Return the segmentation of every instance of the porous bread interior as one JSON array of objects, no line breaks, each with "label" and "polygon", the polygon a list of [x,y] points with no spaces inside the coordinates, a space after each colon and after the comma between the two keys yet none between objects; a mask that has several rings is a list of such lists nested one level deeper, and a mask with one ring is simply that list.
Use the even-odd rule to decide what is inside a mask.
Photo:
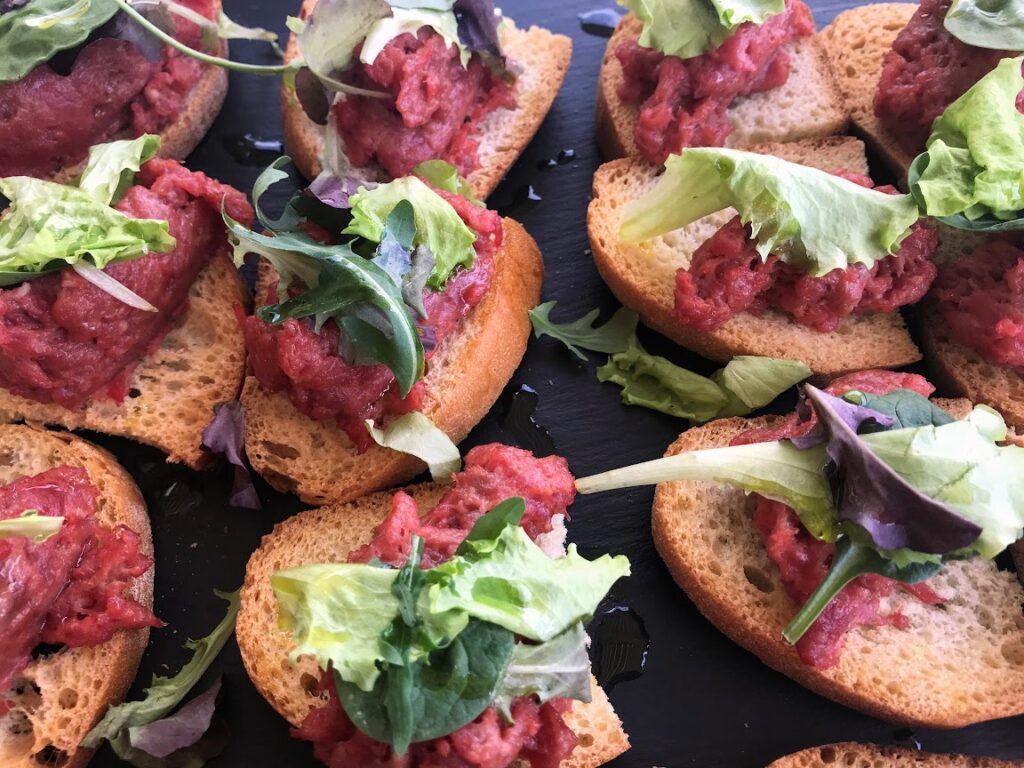
[{"label": "porous bread interior", "polygon": [[[519,223],[505,218],[503,243],[495,257],[493,282],[485,297],[435,351],[423,380],[426,388],[423,412],[456,442],[460,442],[488,411],[514,373],[525,351],[531,328],[527,311],[538,303],[544,268],[538,246]],[[426,466],[416,458],[374,445],[358,455],[347,434],[332,422],[314,421],[297,410],[285,394],[268,393],[251,374],[246,380],[241,398],[245,409],[245,448],[253,468],[280,492],[293,492],[310,505],[351,499],[410,480]],[[271,279],[269,269],[260,278]]]},{"label": "porous bread interior", "polygon": [[[859,627],[849,633],[838,665],[822,670],[805,665],[780,633],[796,611],[766,553],[752,519],[754,500],[739,491],[696,481],[662,483],[656,490],[652,522],[654,541],[674,578],[702,612],[722,632],[766,663],[817,693],[884,720],[914,727],[954,728],[1024,712],[1024,703],[1019,694],[1024,684],[1024,590],[1013,573],[1000,571],[993,562],[979,558],[948,563],[929,583],[944,600],[942,606],[930,607],[899,591],[882,601],[885,609],[901,611],[909,622],[907,630],[891,626]],[[665,454],[727,445],[732,438],[748,429],[777,423],[778,416],[753,419],[724,419],[684,432]],[[968,401],[938,401],[960,417],[969,409]]]},{"label": "porous bread interior", "polygon": [[[369,541],[375,528],[391,509],[391,493],[375,493],[354,501],[306,511],[277,525],[272,533],[264,537],[259,548],[249,560],[241,595],[241,605],[236,634],[244,665],[260,694],[292,725],[298,725],[311,708],[322,702],[313,692],[321,676],[314,658],[301,657],[293,667],[287,659],[292,645],[290,636],[276,627],[277,603],[269,578],[275,571],[310,563],[343,562],[351,550]],[[618,718],[600,687],[592,680],[593,701],[588,704],[575,703],[567,721],[579,738],[579,745],[569,760],[563,761],[562,768],[595,768],[625,751],[629,745]],[[443,487],[427,484],[407,488],[424,513],[435,506],[444,491]]]},{"label": "porous bread interior", "polygon": [[[505,175],[539,128],[563,83],[569,66],[573,43],[568,37],[534,26],[524,30],[517,28],[509,18],[500,30],[502,44],[511,68],[517,73],[513,91],[517,104],[516,109],[499,109],[488,115],[481,125],[478,155],[481,167],[469,174],[467,178],[477,198],[486,199]],[[308,178],[314,178],[321,170],[319,156],[323,148],[325,128],[312,122],[302,109],[293,91],[283,85],[281,95],[286,145],[300,171]],[[299,55],[297,40],[294,34],[290,38],[286,56],[288,60]],[[302,11],[303,19],[311,12],[317,0],[304,0]]]},{"label": "porous bread interior", "polygon": [[906,25],[918,6],[912,3],[880,3],[860,6],[841,13],[818,35],[840,88],[854,129],[883,159],[896,176],[902,180],[913,158],[889,132],[875,115],[873,104],[885,58],[898,34]]},{"label": "porous bread interior", "polygon": [[[102,645],[64,650],[33,660],[11,687],[17,691],[12,710],[0,718],[0,764],[7,768],[36,768],[51,765],[79,768],[87,763],[92,751],[77,748],[81,740],[105,712],[109,705],[121,701],[134,679],[150,630],[121,631]],[[142,496],[132,480],[109,453],[68,433],[48,431],[21,425],[0,425],[0,486],[63,465],[84,467],[99,493],[97,516],[106,526],[126,525],[139,535],[141,552],[152,557],[153,551],[148,517]],[[142,604],[152,608],[153,569],[133,580],[127,594]]]},{"label": "porous bread interior", "polygon": [[981,757],[971,757],[962,755],[936,754],[896,747],[848,742],[811,748],[783,757],[773,762],[768,768],[829,768],[833,767],[852,768],[1020,768],[1021,763]]},{"label": "porous bread interior", "polygon": [[[738,354],[803,360],[815,373],[832,375],[861,369],[898,367],[919,361],[921,355],[909,335],[899,312],[847,317],[834,332],[822,333],[797,324],[781,313],[770,311],[758,316],[741,312],[714,331],[704,333],[678,324],[674,310],[675,272],[688,266],[695,250],[737,213],[732,208],[710,215],[682,228],[640,244],[622,244],[617,237],[623,208],[652,189],[659,178],[659,170],[641,159],[627,158],[603,164],[594,176],[594,194],[588,210],[588,232],[596,265],[602,277],[623,304],[638,312],[645,324],[682,345],[723,364]],[[868,169],[862,142],[846,136],[753,147],[754,151],[826,170],[847,170],[865,175]]]},{"label": "porous bread interior", "polygon": [[[842,133],[847,126],[848,116],[831,68],[816,37],[798,39],[786,46],[790,59],[790,74],[786,83],[776,89],[737,98],[727,113],[734,130],[726,140],[726,146],[744,148],[759,144],[823,137]],[[638,38],[643,24],[630,12],[619,23],[606,48],[598,80],[597,115],[598,141],[607,159],[640,154],[633,137],[639,111],[639,103],[622,101],[618,95],[623,79],[623,69],[614,53],[619,45],[631,38]]]},{"label": "porous bread interior", "polygon": [[0,421],[42,423],[121,436],[157,447],[168,454],[168,460],[199,468],[208,465],[212,457],[201,448],[201,432],[212,419],[214,405],[238,397],[245,370],[245,341],[235,318],[235,306],[248,304],[247,292],[239,274],[227,256],[214,256],[190,288],[187,308],[183,316],[164,338],[157,349],[143,358],[132,374],[128,396],[120,405],[109,399],[93,399],[82,410],[71,410],[55,404],[37,402],[0,388]]}]

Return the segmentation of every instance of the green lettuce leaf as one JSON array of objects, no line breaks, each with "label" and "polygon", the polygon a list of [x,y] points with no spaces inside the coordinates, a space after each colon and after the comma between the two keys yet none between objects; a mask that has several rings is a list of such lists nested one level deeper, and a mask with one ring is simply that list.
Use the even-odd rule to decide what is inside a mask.
[{"label": "green lettuce leaf", "polygon": [[32,0],[27,4],[0,15],[0,85],[20,80],[38,65],[47,62],[58,52],[72,48],[84,42],[92,32],[113,17],[119,8],[113,0]]},{"label": "green lettuce leaf", "polygon": [[611,354],[625,351],[635,343],[636,337],[635,333],[638,319],[636,313],[623,307],[616,311],[612,318],[599,327],[593,326],[600,312],[596,308],[574,322],[556,323],[550,319],[550,314],[558,302],[552,301],[539,305],[529,311],[535,337],[540,338],[545,335],[560,341],[580,360],[588,360],[580,349]]},{"label": "green lettuce leaf", "polygon": [[810,377],[813,372],[803,363],[798,361],[755,356],[736,356],[726,366],[713,374],[712,379],[726,392],[730,402],[725,410],[719,413],[718,417],[746,415],[769,404],[789,388]]},{"label": "green lettuce leaf", "polygon": [[454,166],[443,160],[434,159],[422,162],[414,168],[411,174],[424,180],[434,187],[459,195],[482,207],[484,205],[475,195],[471,185],[462,177]]},{"label": "green lettuce leaf", "polygon": [[1024,6],[1017,0],[954,0],[945,16],[944,25],[948,32],[968,45],[983,48],[1005,51],[1024,51]]},{"label": "green lettuce leaf", "polygon": [[426,463],[434,481],[442,483],[451,482],[451,475],[461,469],[461,456],[459,450],[450,437],[421,412],[414,411],[403,415],[392,421],[383,429],[377,428],[371,420],[367,419],[365,423],[370,434],[377,444],[385,448],[414,456]]},{"label": "green lettuce leaf", "polygon": [[366,64],[372,64],[381,51],[392,39],[406,33],[416,34],[421,27],[429,27],[442,37],[447,46],[455,45],[458,49],[463,67],[468,65],[471,53],[459,38],[456,17],[452,10],[433,10],[421,8],[407,8],[393,7],[391,16],[377,20],[367,32],[360,54],[360,60]]},{"label": "green lettuce leaf", "polygon": [[668,159],[665,171],[652,191],[624,207],[619,239],[630,244],[648,240],[689,224],[709,214],[731,207],[736,208],[743,222],[749,225],[763,258],[771,254],[815,277],[858,263],[868,266],[896,252],[920,214],[910,195],[890,195],[866,188],[819,170],[770,156],[719,148],[688,149]]},{"label": "green lettuce leaf", "polygon": [[618,0],[621,4],[633,12],[644,24],[639,45],[657,50],[665,54],[686,59],[701,55],[719,46],[738,26],[749,21],[759,25],[785,9],[784,0]]},{"label": "green lettuce leaf", "polygon": [[537,645],[521,643],[515,645],[509,665],[495,699],[495,705],[508,721],[512,720],[510,709],[513,699],[523,696],[535,696],[541,704],[555,698],[566,698],[584,702],[591,702],[590,673],[591,668],[587,648],[586,634],[582,624],[577,624],[553,639]]},{"label": "green lettuce leaf", "polygon": [[42,543],[55,534],[62,528],[64,517],[46,516],[39,514],[38,510],[26,510],[18,517],[0,520],[0,539],[19,537],[25,537],[31,539],[34,544]]},{"label": "green lettuce leaf", "polygon": [[926,151],[915,159],[908,174],[909,189],[923,212],[957,228],[993,231],[1024,228],[1024,116],[1016,108],[1016,98],[1024,87],[1021,67],[1024,57],[1004,60],[945,110],[933,125]]},{"label": "green lettuce leaf", "polygon": [[398,179],[369,190],[362,188],[350,200],[352,207],[352,221],[343,233],[358,235],[377,244],[382,240],[388,216],[400,201],[408,200],[415,210],[416,230],[414,246],[426,245],[435,256],[435,268],[428,282],[430,287],[441,291],[454,270],[459,266],[472,267],[475,259],[474,244],[477,236],[462,220],[452,206],[417,177],[411,176]]},{"label": "green lettuce leaf", "polygon": [[552,560],[531,540],[520,526],[509,526],[502,531],[493,550],[485,557],[475,559],[456,557],[434,569],[441,582],[430,585],[428,593],[430,613],[463,612],[471,617],[495,624],[530,640],[548,641],[577,623],[589,619],[599,602],[618,578],[629,575],[629,562],[623,557],[603,556],[593,562],[579,556],[574,545],[570,545],[564,558]]},{"label": "green lettuce leaf", "polygon": [[152,134],[144,134],[133,140],[121,140],[93,146],[89,152],[86,165],[77,183],[78,188],[104,205],[113,205],[119,202],[125,191],[134,183],[135,175],[144,163],[156,155],[160,145],[160,137]]}]

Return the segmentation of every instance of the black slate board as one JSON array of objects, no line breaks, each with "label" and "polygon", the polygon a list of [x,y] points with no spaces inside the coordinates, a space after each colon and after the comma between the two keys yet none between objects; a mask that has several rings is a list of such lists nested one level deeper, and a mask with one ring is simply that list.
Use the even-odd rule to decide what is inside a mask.
[{"label": "black slate board", "polygon": [[[610,551],[630,557],[634,576],[617,586],[606,607],[634,610],[598,618],[609,625],[639,616],[651,639],[645,673],[612,686],[610,695],[635,746],[612,765],[621,768],[692,766],[758,768],[791,751],[840,740],[858,740],[1019,759],[1024,758],[1024,717],[951,732],[908,732],[859,714],[812,694],[721,636],[675,586],[650,542],[650,489],[581,497],[574,506],[569,536],[586,553]],[[143,488],[150,507],[156,550],[156,611],[169,625],[154,632],[132,695],[137,697],[152,675],[176,671],[188,655],[180,648],[187,638],[206,634],[222,616],[223,603],[213,595],[212,588],[233,589],[241,583],[247,557],[274,525],[302,506],[259,485],[266,509],[256,512],[227,508],[230,470],[199,474],[164,464],[160,453],[128,442],[96,436],[96,441],[112,449]],[[593,130],[594,92],[605,40],[581,30],[576,14],[613,4],[587,1],[507,0],[503,9],[521,24],[537,23],[572,37],[575,49],[567,82],[539,133],[490,203],[522,221],[543,249],[547,271],[544,299],[558,299],[563,318],[574,318],[594,306],[610,312],[617,304],[598,276],[589,256],[585,220],[593,173],[600,161]],[[568,458],[577,477],[658,456],[686,425],[671,418],[621,405],[616,387],[597,383],[593,365],[581,365],[551,340],[531,340],[528,353],[504,397],[462,447],[498,440],[544,449],[548,432],[556,451]],[[211,764],[219,768],[315,766],[309,745],[289,738],[287,725],[254,690],[232,642],[210,672],[226,676],[223,713],[233,734],[225,753]],[[189,165],[248,192],[259,170],[275,156],[271,151],[239,163],[239,138],[245,135],[272,142],[281,138],[277,81],[233,74],[227,102],[213,130],[189,160]],[[284,14],[296,11],[288,0],[225,0],[225,8],[234,19],[284,32]],[[644,331],[641,340],[651,350],[705,373],[715,367]],[[821,27],[853,2],[809,2]],[[512,396],[523,385],[537,391],[536,430],[524,426],[521,416],[531,396]],[[253,45],[236,44],[235,58],[266,61],[265,51]],[[91,764],[103,768],[121,764],[106,747]],[[564,150],[575,155],[544,167]],[[527,201],[529,186],[541,200]]]}]

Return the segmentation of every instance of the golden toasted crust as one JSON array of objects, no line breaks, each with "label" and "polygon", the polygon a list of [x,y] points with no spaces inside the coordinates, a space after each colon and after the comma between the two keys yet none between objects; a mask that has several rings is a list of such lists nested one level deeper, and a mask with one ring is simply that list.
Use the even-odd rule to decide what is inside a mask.
[{"label": "golden toasted crust", "polygon": [[[369,541],[374,528],[391,510],[391,493],[375,493],[352,502],[306,511],[276,526],[249,560],[243,586],[236,635],[246,670],[260,693],[292,725],[299,725],[311,707],[319,706],[322,700],[312,692],[320,676],[316,661],[308,657],[301,657],[293,668],[287,661],[291,646],[290,636],[276,628],[277,603],[268,579],[275,571],[310,563],[343,562],[351,550]],[[571,757],[562,763],[562,768],[597,768],[628,749],[628,739],[604,692],[592,681],[593,702],[586,704],[576,703],[566,720],[579,737],[579,745]],[[443,488],[428,484],[407,488],[424,511],[434,507],[443,492]]]},{"label": "golden toasted crust", "polygon": [[[108,706],[122,700],[132,683],[149,636],[148,629],[119,632],[103,645],[63,650],[32,662],[16,681],[21,692],[15,696],[13,709],[0,718],[0,763],[7,768],[38,768],[39,764],[83,767],[91,756],[91,750],[77,749],[79,742],[105,712]],[[108,526],[126,525],[139,535],[142,554],[153,556],[152,540],[146,506],[132,479],[106,451],[69,434],[16,425],[0,425],[0,484],[7,484],[22,476],[31,476],[62,465],[82,466],[99,492],[97,517]],[[131,597],[147,607],[152,607],[153,569],[133,580],[129,590]],[[42,751],[51,756],[49,760],[34,757]],[[60,755],[67,755],[68,762],[60,762]]]},{"label": "golden toasted crust", "polygon": [[873,105],[885,57],[898,34],[906,25],[918,7],[912,3],[881,3],[861,6],[843,12],[819,34],[819,38],[838,82],[854,129],[902,180],[913,158],[883,126],[875,115]]},{"label": "golden toasted crust", "polygon": [[[622,207],[646,193],[656,183],[658,169],[637,157],[608,162],[595,173],[593,198],[588,210],[588,231],[595,262],[604,280],[623,304],[638,312],[644,323],[680,344],[723,364],[736,355],[755,355],[802,360],[817,374],[835,374],[869,368],[901,367],[920,360],[920,353],[909,336],[900,313],[846,317],[835,332],[822,333],[795,323],[782,313],[770,312],[757,316],[742,312],[714,331],[703,333],[677,323],[674,306],[675,271],[688,265],[695,250],[736,213],[731,209],[708,216],[688,226],[645,243],[630,245],[620,243],[618,237]],[[861,142],[844,136],[755,147],[756,151],[827,170],[844,169],[859,173],[868,173]]]},{"label": "golden toasted crust", "polygon": [[[572,41],[566,36],[553,34],[541,28],[518,29],[510,20],[501,29],[502,45],[512,65],[521,68],[513,90],[517,105],[514,110],[500,109],[490,114],[481,125],[479,153],[480,167],[467,178],[477,198],[486,199],[505,175],[539,128],[563,83],[571,59]],[[291,89],[282,86],[281,97],[285,142],[297,168],[308,178],[313,179],[321,170],[319,156],[323,146],[324,127],[313,123],[306,115]],[[297,39],[294,33],[290,38],[286,56],[289,60],[298,55]],[[317,0],[304,0],[300,15],[304,18],[313,10]]]},{"label": "golden toasted crust", "polygon": [[[737,99],[727,112],[734,129],[727,140],[727,146],[743,148],[758,144],[824,137],[842,133],[847,126],[848,118],[842,97],[822,48],[815,37],[799,39],[785,48],[790,54],[790,75],[786,83],[778,88]],[[607,159],[641,155],[633,138],[640,106],[620,100],[619,90],[623,80],[623,70],[614,52],[622,43],[640,36],[643,24],[630,12],[621,20],[606,47],[598,82],[596,124],[598,144]]]},{"label": "golden toasted crust", "polygon": [[129,397],[120,405],[107,399],[90,401],[82,410],[70,410],[57,405],[37,402],[0,389],[0,422],[24,421],[58,425],[71,429],[85,429],[125,437],[157,447],[168,454],[168,460],[199,468],[208,464],[212,457],[201,448],[201,432],[213,417],[213,407],[218,403],[237,398],[245,370],[245,344],[234,315],[234,307],[248,302],[247,292],[239,274],[227,256],[215,256],[190,288],[188,307],[182,319],[165,337],[157,350],[143,358],[131,377]]},{"label": "golden toasted crust", "polygon": [[807,749],[781,758],[773,762],[768,768],[832,768],[837,765],[852,768],[1020,768],[1020,763],[987,758],[958,755],[941,755],[894,747],[848,742]]},{"label": "golden toasted crust", "polygon": [[[460,442],[489,410],[511,377],[524,354],[531,329],[527,311],[538,303],[544,268],[538,246],[519,223],[505,218],[503,244],[496,257],[492,286],[481,303],[475,307],[455,333],[434,353],[425,376],[426,396],[423,412],[455,441]],[[423,470],[424,465],[413,457],[374,445],[362,455],[357,453],[347,435],[332,422],[315,421],[296,410],[286,395],[266,392],[252,374],[246,378],[241,400],[245,408],[245,445],[252,467],[280,492],[292,492],[310,504],[348,500],[407,481]]]},{"label": "golden toasted crust", "polygon": [[[784,589],[776,567],[770,562],[752,519],[754,500],[741,492],[698,481],[661,483],[655,493],[652,523],[654,543],[673,576],[705,616],[728,637],[757,655],[762,661],[819,694],[882,719],[915,727],[954,728],[1024,712],[1019,692],[1024,684],[1024,617],[1020,616],[1024,591],[1013,574],[1001,571],[990,560],[976,559],[951,563],[928,582],[944,599],[943,607],[929,607],[898,591],[890,600],[890,606],[901,611],[910,623],[906,630],[891,626],[855,628],[848,636],[838,665],[822,670],[805,665],[780,634],[796,609]],[[665,455],[726,445],[737,435],[749,429],[778,423],[778,416],[754,419],[726,419],[684,432]],[[961,416],[970,407],[967,401],[940,401],[940,405]]]}]

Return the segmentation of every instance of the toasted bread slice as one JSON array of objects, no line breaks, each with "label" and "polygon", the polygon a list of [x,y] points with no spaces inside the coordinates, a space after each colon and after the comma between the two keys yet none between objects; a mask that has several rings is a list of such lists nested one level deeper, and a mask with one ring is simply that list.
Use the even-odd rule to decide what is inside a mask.
[{"label": "toasted bread slice", "polygon": [[[15,682],[17,686],[13,709],[0,717],[0,764],[8,768],[38,768],[42,765],[59,765],[69,768],[83,768],[93,751],[77,748],[83,738],[107,710],[108,705],[121,702],[134,679],[149,636],[149,629],[121,631],[102,645],[62,650],[32,661]],[[153,556],[149,519],[143,498],[130,476],[109,453],[71,434],[17,425],[0,425],[0,485],[65,465],[83,467],[99,492],[97,518],[108,526],[126,525],[139,535],[141,553]],[[128,595],[150,609],[153,601],[153,569],[133,580]]]},{"label": "toasted bread slice", "polygon": [[212,420],[214,405],[238,397],[245,370],[245,341],[234,317],[234,306],[248,302],[247,290],[228,256],[215,256],[191,286],[188,306],[181,320],[165,337],[157,349],[142,360],[132,375],[129,395],[120,405],[109,399],[91,400],[82,410],[71,410],[55,404],[41,403],[0,389],[0,422],[26,421],[94,431],[121,436],[154,446],[167,453],[169,461],[184,463],[194,468],[206,466],[213,458],[201,448],[201,431]]},{"label": "toasted bread slice", "polygon": [[[782,630],[797,610],[783,588],[777,569],[768,557],[752,519],[754,500],[740,491],[697,481],[663,483],[656,489],[652,523],[655,545],[675,579],[702,612],[719,629],[770,666],[821,695],[885,720],[914,727],[953,728],[1023,713],[1024,705],[1019,693],[1024,685],[1024,590],[1013,573],[1000,571],[992,561],[976,559],[950,563],[929,582],[945,600],[942,607],[928,607],[906,594],[895,593],[889,603],[909,620],[910,628],[860,627],[849,632],[839,664],[823,671],[804,664],[782,637]],[[724,419],[684,432],[666,454],[728,445],[731,439],[747,429],[778,423],[778,416],[753,419]],[[967,401],[940,401],[940,405],[961,416],[970,408]]]},{"label": "toasted bread slice", "polygon": [[[337,504],[301,513],[276,526],[249,560],[241,595],[241,607],[236,629],[236,636],[246,670],[258,690],[277,712],[297,727],[311,708],[321,704],[314,691],[321,673],[314,659],[302,656],[293,668],[287,661],[291,646],[290,636],[276,628],[278,606],[269,579],[275,571],[310,563],[343,562],[351,550],[370,541],[375,527],[391,511],[391,493],[375,493],[349,503]],[[570,758],[562,763],[562,768],[597,768],[627,750],[630,744],[618,718],[602,689],[592,680],[593,701],[588,704],[576,703],[566,720],[579,738],[579,745]],[[432,484],[407,487],[424,512],[434,506],[443,494],[445,488]]]},{"label": "toasted bread slice", "polygon": [[820,34],[819,38],[833,69],[848,110],[853,128],[902,180],[915,155],[907,152],[875,116],[873,104],[885,58],[899,32],[904,28],[918,7],[915,3],[880,3],[860,6],[840,13]]},{"label": "toasted bread slice", "polygon": [[830,768],[834,766],[844,766],[848,768],[1020,768],[1020,763],[981,757],[972,757],[960,755],[942,755],[901,748],[848,742],[807,749],[781,758],[773,762],[768,768]]},{"label": "toasted bread slice", "polygon": [[[519,223],[505,218],[503,244],[495,258],[494,280],[486,296],[433,355],[424,378],[427,389],[424,413],[456,442],[461,441],[489,410],[511,377],[524,355],[531,327],[527,311],[538,303],[544,270],[541,255],[536,243]],[[276,490],[292,492],[310,505],[349,500],[408,481],[426,467],[416,458],[374,445],[363,454],[358,454],[346,433],[331,422],[313,420],[298,411],[285,394],[269,393],[251,373],[246,379],[241,399],[245,409],[245,448],[251,464]]]},{"label": "toasted bread slice", "polygon": [[[790,76],[784,86],[737,99],[727,112],[734,129],[726,141],[728,147],[744,148],[759,144],[823,137],[843,133],[848,123],[848,115],[841,94],[821,45],[815,37],[799,39],[787,47],[791,60]],[[631,38],[639,38],[643,23],[631,13],[623,17],[609,41],[603,59],[598,82],[596,118],[598,144],[607,159],[641,155],[633,138],[639,111],[639,104],[623,102],[618,95],[624,73],[615,53],[618,46]]]},{"label": "toasted bread slice", "polygon": [[[503,48],[517,75],[513,92],[517,102],[516,109],[499,109],[488,115],[481,125],[478,155],[480,167],[466,177],[476,197],[486,199],[504,177],[541,125],[562,85],[569,66],[572,50],[571,39],[534,26],[522,31],[507,19],[500,31]],[[322,171],[319,157],[324,144],[324,127],[309,120],[292,90],[283,84],[281,95],[285,142],[297,168],[310,180]],[[289,60],[299,55],[297,40],[293,33],[285,56]],[[305,19],[316,4],[316,0],[304,0],[300,16]]]},{"label": "toasted bread slice", "polygon": [[[588,231],[595,261],[601,276],[622,303],[637,312],[645,324],[684,346],[723,364],[736,355],[756,355],[802,360],[816,373],[832,375],[861,369],[898,367],[919,361],[920,353],[909,336],[900,313],[857,316],[844,319],[835,332],[821,333],[797,324],[781,313],[770,312],[757,316],[742,312],[714,331],[703,333],[679,324],[674,313],[675,271],[688,265],[695,250],[735,214],[734,210],[721,211],[649,242],[626,246],[618,238],[622,207],[646,193],[656,182],[659,170],[642,160],[628,157],[602,165],[595,174],[593,199],[588,209]],[[864,174],[868,173],[862,142],[845,136],[755,147],[756,151],[827,170],[847,170]]]}]

